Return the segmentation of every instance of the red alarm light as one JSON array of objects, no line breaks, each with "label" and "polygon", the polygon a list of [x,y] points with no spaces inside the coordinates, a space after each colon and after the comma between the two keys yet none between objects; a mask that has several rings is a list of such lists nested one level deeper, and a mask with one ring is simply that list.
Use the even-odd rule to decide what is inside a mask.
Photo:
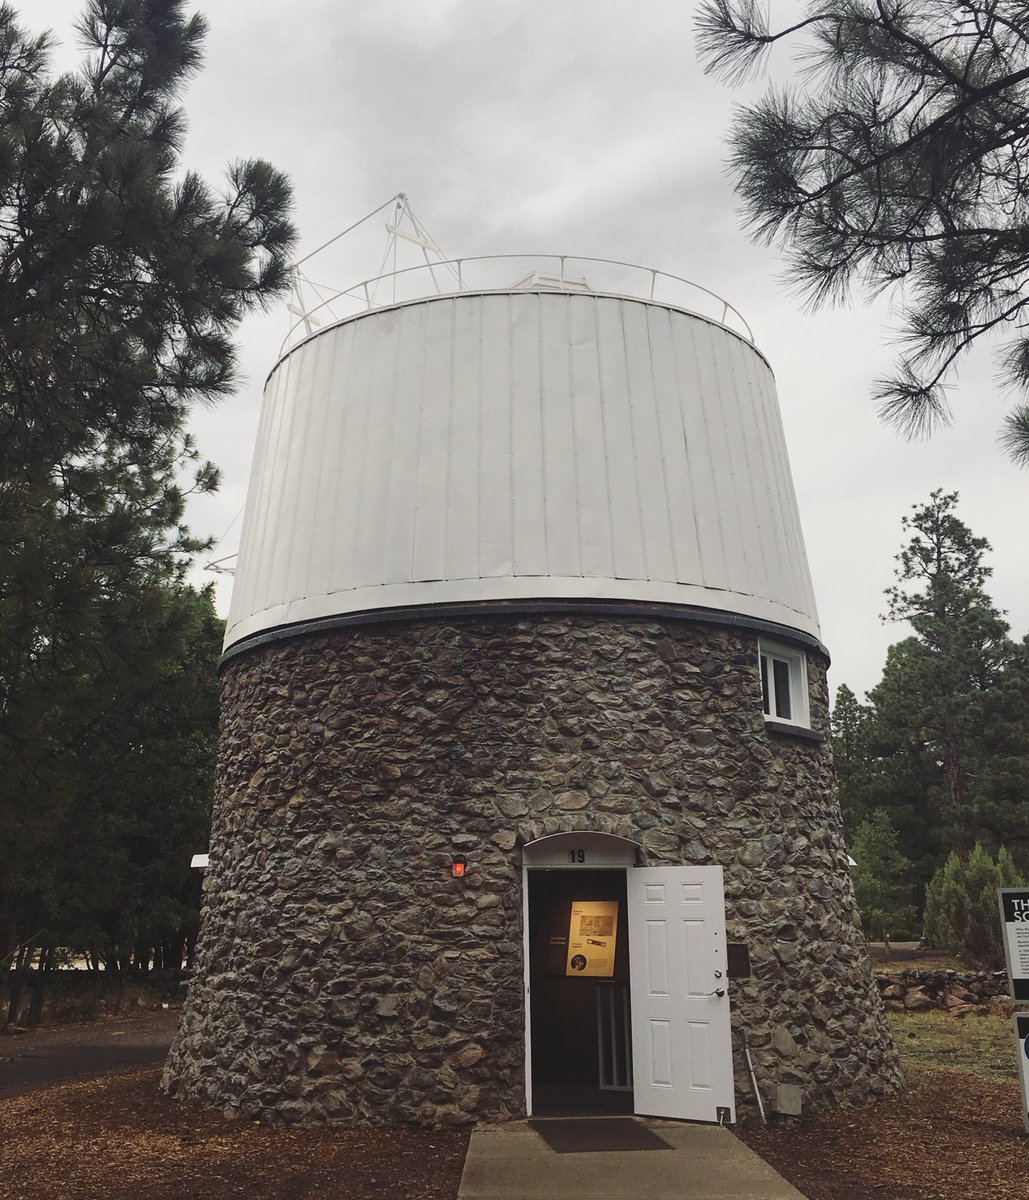
[{"label": "red alarm light", "polygon": [[467,867],[467,858],[463,855],[454,855],[452,863],[452,874],[454,878],[462,878],[465,876]]}]

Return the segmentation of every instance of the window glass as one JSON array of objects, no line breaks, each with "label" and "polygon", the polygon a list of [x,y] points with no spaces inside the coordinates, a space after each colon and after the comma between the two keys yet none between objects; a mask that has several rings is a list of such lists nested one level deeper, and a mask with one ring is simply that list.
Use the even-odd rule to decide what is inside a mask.
[{"label": "window glass", "polygon": [[779,658],[773,658],[773,669],[776,716],[784,720],[792,720],[791,685],[791,671],[789,662]]}]

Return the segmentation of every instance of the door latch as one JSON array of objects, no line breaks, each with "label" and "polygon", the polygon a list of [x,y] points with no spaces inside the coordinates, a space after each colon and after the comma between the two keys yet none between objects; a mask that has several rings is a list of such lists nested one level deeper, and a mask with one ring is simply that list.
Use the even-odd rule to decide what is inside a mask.
[{"label": "door latch", "polygon": [[[706,994],[708,996],[715,996],[720,998],[725,995],[725,988],[717,985],[715,990]],[[713,972],[715,980],[720,980],[722,977],[722,970],[716,970]]]}]

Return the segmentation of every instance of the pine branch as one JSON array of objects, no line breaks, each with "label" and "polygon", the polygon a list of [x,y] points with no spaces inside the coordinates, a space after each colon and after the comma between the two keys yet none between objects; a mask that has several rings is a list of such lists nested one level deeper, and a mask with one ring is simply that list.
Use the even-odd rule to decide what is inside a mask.
[{"label": "pine branch", "polygon": [[[909,434],[923,435],[950,418],[944,381],[971,345],[1021,317],[1029,290],[1029,6],[966,2],[957,14],[945,0],[823,0],[808,7],[801,23],[773,33],[755,3],[709,0],[698,21],[698,37],[708,70],[741,79],[772,44],[787,38],[808,61],[802,81],[789,89],[772,88],[762,101],[739,113],[732,125],[730,167],[753,238],[782,244],[788,252],[787,284],[807,307],[846,301],[856,286],[876,295],[906,280],[908,291],[903,358],[896,378],[877,383],[875,396],[884,419]],[[1001,378],[1029,390],[1029,353],[1018,339],[1000,355]],[[1010,436],[1001,439],[1023,463]]]},{"label": "pine branch", "polygon": [[[1029,403],[1022,403],[1015,407],[1011,413],[1005,418],[1004,427],[998,438],[999,444],[1018,466],[1029,467]],[[1025,360],[1029,355],[1029,348],[1022,342],[1022,361],[1020,365],[1019,378],[1023,380],[1029,377],[1029,372]]]}]

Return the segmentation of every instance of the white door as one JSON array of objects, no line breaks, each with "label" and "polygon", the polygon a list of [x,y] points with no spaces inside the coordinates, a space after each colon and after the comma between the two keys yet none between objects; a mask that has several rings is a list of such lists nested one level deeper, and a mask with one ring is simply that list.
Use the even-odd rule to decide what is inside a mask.
[{"label": "white door", "polygon": [[730,1013],[727,982],[723,874],[720,866],[664,866],[626,871],[630,952],[630,978],[635,1106],[636,1114],[702,1121],[718,1121],[718,1108],[728,1109],[728,1120],[735,1121]]}]

